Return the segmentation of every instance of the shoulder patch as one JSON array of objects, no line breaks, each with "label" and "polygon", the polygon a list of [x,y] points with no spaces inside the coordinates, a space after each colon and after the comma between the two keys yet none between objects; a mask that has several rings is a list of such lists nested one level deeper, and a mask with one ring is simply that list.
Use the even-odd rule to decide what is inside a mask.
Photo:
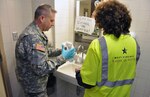
[{"label": "shoulder patch", "polygon": [[39,50],[45,52],[45,48],[44,45],[43,45],[39,43],[38,43],[34,46],[36,46],[36,50]]}]

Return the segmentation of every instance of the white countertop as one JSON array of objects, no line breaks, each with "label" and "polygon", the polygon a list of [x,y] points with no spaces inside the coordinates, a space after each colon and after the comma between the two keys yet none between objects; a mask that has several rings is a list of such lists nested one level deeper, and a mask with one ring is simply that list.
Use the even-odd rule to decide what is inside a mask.
[{"label": "white countertop", "polygon": [[55,76],[63,80],[73,84],[76,85],[78,85],[75,77],[75,68],[80,68],[81,66],[81,64],[75,64],[77,63],[67,61],[67,62],[60,66],[58,68],[54,73]]}]

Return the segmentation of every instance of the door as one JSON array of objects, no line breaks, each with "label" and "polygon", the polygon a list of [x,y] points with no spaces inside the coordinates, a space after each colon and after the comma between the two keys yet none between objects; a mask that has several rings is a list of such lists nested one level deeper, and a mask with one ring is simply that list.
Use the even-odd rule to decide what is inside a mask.
[{"label": "door", "polygon": [[[2,60],[3,62],[1,52],[0,50],[0,97],[6,97],[6,92],[5,91],[3,78],[2,73]],[[0,46],[0,48],[1,48],[1,47]]]},{"label": "door", "polygon": [[[0,97],[6,97],[6,93],[4,83],[4,78],[2,73],[3,71],[2,72],[3,68],[2,70],[3,64],[4,61],[3,60],[4,58],[2,57],[4,57],[2,53],[2,47],[3,45],[2,40],[2,36],[1,29],[0,30]],[[1,24],[0,27],[1,28]]]},{"label": "door", "polygon": [[7,88],[9,84],[6,82],[6,80],[7,76],[8,76],[6,72],[7,72],[6,67],[5,69],[6,65],[6,60],[4,51],[3,42],[1,28],[1,24],[0,27],[0,97],[11,97],[13,96],[9,95],[9,92],[5,91],[9,89],[10,88]]}]

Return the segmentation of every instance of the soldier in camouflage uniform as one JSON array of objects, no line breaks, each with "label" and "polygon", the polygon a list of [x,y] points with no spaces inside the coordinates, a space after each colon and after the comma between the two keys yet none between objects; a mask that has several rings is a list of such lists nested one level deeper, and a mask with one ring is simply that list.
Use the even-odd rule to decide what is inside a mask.
[{"label": "soldier in camouflage uniform", "polygon": [[[72,58],[74,55],[75,49],[68,50],[65,55],[64,57],[62,54],[60,56],[60,52],[62,51],[54,51],[54,53],[48,49],[48,40],[43,31],[48,31],[54,24],[55,19],[55,15],[56,11],[49,5],[47,5],[45,4],[40,6],[36,9],[35,14],[34,21],[27,27],[25,29],[19,37],[19,38],[16,44],[16,50],[15,48],[16,58],[16,74],[17,78],[21,85],[24,90],[25,96],[28,97],[48,97],[46,91],[46,87],[49,75],[51,73],[56,69],[56,67],[64,63],[66,58],[67,59]],[[54,61],[50,60],[49,56],[58,56],[56,61]]]}]

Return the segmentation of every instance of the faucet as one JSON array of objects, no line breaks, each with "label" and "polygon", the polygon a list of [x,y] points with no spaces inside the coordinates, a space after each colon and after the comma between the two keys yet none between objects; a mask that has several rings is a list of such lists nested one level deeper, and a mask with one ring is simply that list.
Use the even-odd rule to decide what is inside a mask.
[{"label": "faucet", "polygon": [[83,52],[84,50],[84,46],[83,45],[79,45],[77,49],[77,54]]},{"label": "faucet", "polygon": [[[75,63],[81,63],[79,64],[83,63],[84,59],[84,55],[86,51],[85,49],[84,51],[84,46],[83,45],[79,45],[77,48],[77,54],[76,58]],[[79,55],[81,52],[81,58]]]}]

